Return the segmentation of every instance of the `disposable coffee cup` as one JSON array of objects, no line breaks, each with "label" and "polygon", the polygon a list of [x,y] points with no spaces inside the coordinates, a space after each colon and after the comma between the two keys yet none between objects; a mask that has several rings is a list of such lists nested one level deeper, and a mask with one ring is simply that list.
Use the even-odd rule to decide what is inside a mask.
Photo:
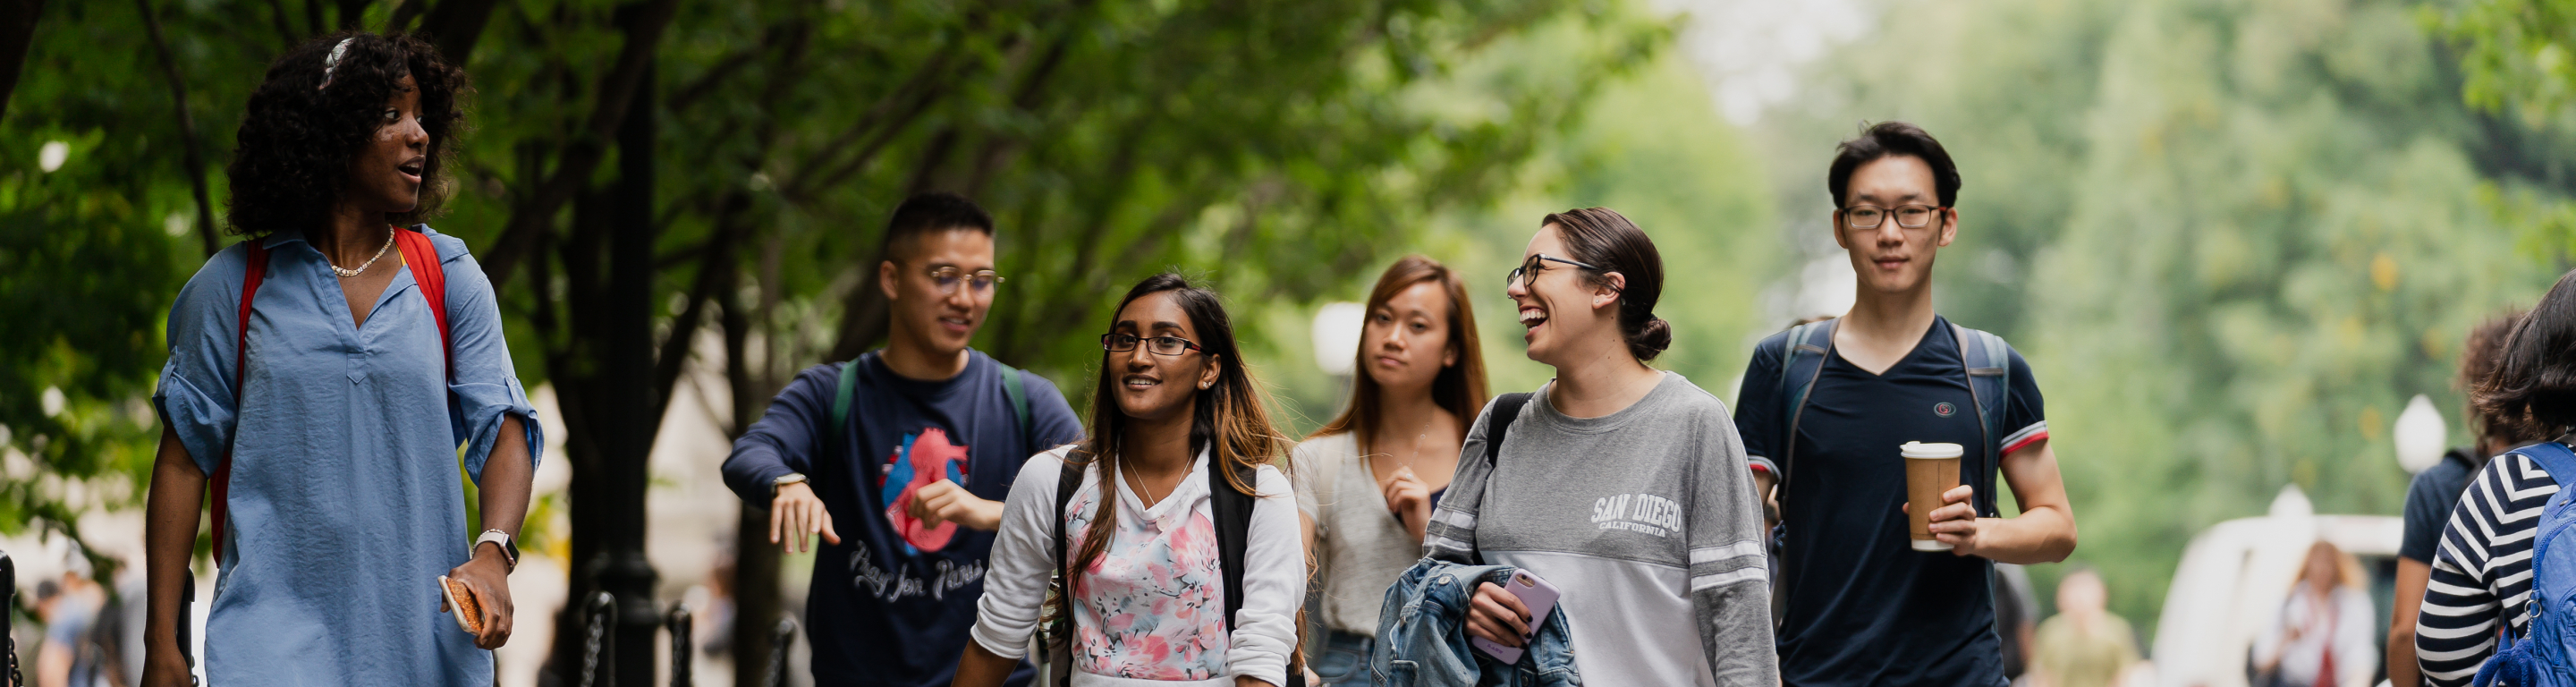
[{"label": "disposable coffee cup", "polygon": [[1900,447],[1906,466],[1910,542],[1912,550],[1931,552],[1952,550],[1952,545],[1936,540],[1930,529],[1929,513],[1943,505],[1943,493],[1960,484],[1960,462],[1964,449],[1956,443],[1907,442]]}]

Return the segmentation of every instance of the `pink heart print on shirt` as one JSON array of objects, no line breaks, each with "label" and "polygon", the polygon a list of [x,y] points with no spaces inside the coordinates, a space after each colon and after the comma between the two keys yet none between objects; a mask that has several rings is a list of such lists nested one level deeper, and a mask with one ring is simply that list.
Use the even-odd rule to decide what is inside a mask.
[{"label": "pink heart print on shirt", "polygon": [[890,500],[886,515],[889,521],[910,546],[922,551],[941,551],[954,537],[957,527],[955,522],[943,522],[933,527],[910,515],[910,508],[920,488],[943,479],[961,478],[968,461],[967,448],[953,444],[942,429],[928,428],[896,451],[889,461],[889,477],[902,479],[900,493]]}]

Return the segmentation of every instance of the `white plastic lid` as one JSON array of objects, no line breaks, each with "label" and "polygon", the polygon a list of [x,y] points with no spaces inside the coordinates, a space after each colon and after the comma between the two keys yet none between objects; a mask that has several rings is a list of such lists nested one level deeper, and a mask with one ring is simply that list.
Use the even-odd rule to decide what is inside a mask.
[{"label": "white plastic lid", "polygon": [[1958,458],[1963,455],[1963,449],[1961,445],[1953,443],[1936,443],[1908,442],[1901,446],[1902,456],[1911,459],[1949,459]]}]

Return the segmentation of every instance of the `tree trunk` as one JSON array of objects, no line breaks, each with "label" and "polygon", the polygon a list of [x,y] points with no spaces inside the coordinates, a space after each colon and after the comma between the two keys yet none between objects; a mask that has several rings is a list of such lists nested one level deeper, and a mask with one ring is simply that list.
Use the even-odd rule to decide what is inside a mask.
[{"label": "tree trunk", "polygon": [[647,685],[654,674],[654,643],[659,623],[654,585],[657,577],[645,555],[649,455],[659,422],[652,381],[655,375],[652,319],[655,225],[654,220],[655,69],[648,64],[618,134],[620,176],[612,193],[609,288],[602,293],[599,304],[606,313],[608,337],[595,348],[602,377],[596,387],[611,393],[592,407],[612,412],[616,418],[598,425],[609,430],[606,443],[612,447],[604,477],[610,482],[609,502],[593,505],[606,513],[606,568],[601,571],[598,583],[619,600],[617,671],[627,685]]},{"label": "tree trunk", "polygon": [[7,105],[32,43],[35,26],[42,12],[45,0],[0,0],[0,119],[5,119]]}]

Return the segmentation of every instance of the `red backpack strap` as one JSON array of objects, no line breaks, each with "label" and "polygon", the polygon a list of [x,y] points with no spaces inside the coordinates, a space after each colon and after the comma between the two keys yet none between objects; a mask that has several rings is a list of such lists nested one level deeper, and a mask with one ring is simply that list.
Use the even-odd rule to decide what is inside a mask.
[{"label": "red backpack strap", "polygon": [[448,314],[445,308],[445,282],[441,261],[430,238],[416,227],[395,230],[397,246],[416,281],[417,289],[424,297],[440,332],[449,378],[453,380],[452,343]]},{"label": "red backpack strap", "polygon": [[[238,443],[238,421],[246,376],[247,329],[250,323],[255,295],[264,280],[269,254],[260,238],[243,242],[246,266],[237,317],[236,338],[236,375],[233,381],[236,423],[234,442]],[[228,447],[217,465],[211,484],[210,518],[213,554],[220,566],[225,538],[228,487],[233,451]]]}]

